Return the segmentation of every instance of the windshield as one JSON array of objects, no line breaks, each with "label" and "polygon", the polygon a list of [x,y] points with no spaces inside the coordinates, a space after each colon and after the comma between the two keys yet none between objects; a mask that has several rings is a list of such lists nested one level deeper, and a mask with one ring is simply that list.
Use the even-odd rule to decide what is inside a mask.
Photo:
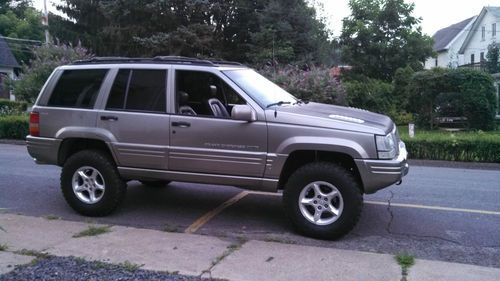
[{"label": "windshield", "polygon": [[263,109],[274,104],[278,105],[287,104],[293,104],[297,102],[296,98],[275,84],[253,70],[249,69],[240,69],[236,70],[227,70],[222,72],[227,76],[236,84],[259,104]]}]

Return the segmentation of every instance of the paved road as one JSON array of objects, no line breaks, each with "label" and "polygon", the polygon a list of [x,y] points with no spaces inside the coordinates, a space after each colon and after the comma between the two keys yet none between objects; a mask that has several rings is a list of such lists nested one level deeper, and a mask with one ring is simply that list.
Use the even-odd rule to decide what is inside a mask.
[{"label": "paved road", "polygon": [[[195,233],[220,236],[229,239],[252,239],[395,254],[401,252],[408,252],[422,258],[467,263],[500,268],[500,170],[449,168],[414,166],[401,186],[394,186],[372,195],[365,196],[366,202],[360,222],[350,234],[338,241],[324,241],[307,238],[294,234],[282,210],[280,195],[256,194],[250,193],[201,226]],[[127,197],[121,209],[107,217],[90,220],[105,223],[175,231],[183,231],[204,215],[240,193],[240,188],[182,183],[175,182],[162,189],[147,188],[136,182],[130,182]],[[89,220],[75,213],[66,205],[59,189],[59,167],[34,165],[24,146],[0,144],[0,208],[7,212],[38,216],[56,215],[69,220]]]}]

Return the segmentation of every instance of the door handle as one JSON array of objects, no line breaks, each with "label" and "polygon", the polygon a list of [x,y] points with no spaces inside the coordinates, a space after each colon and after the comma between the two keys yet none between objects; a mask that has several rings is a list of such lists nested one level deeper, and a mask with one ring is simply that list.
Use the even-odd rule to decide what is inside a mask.
[{"label": "door handle", "polygon": [[172,124],[171,122],[172,126],[177,127],[186,128],[191,126],[191,124],[187,122],[172,122]]},{"label": "door handle", "polygon": [[104,121],[117,121],[118,119],[118,117],[114,116],[101,116],[100,119]]}]

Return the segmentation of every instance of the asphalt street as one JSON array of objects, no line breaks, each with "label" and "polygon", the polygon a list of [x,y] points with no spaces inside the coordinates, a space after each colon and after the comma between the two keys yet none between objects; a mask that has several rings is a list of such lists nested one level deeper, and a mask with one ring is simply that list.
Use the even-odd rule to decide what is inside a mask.
[{"label": "asphalt street", "polygon": [[[129,183],[127,198],[121,208],[111,215],[103,218],[88,218],[76,214],[65,202],[59,188],[60,167],[36,165],[27,153],[25,145],[0,144],[0,211],[35,216],[57,216],[68,220],[83,221],[94,221],[107,224],[131,226],[179,232],[192,231],[201,234],[214,235],[231,239],[251,239],[394,254],[402,252],[408,252],[420,258],[475,264],[500,268],[500,169],[494,165],[482,169],[412,166],[409,174],[400,186],[392,186],[373,195],[366,195],[362,218],[355,229],[348,235],[337,241],[324,241],[307,238],[295,234],[283,211],[279,194],[242,193],[240,188],[174,182],[163,188],[148,188],[135,181]],[[232,198],[234,204],[224,208],[219,207]]]}]

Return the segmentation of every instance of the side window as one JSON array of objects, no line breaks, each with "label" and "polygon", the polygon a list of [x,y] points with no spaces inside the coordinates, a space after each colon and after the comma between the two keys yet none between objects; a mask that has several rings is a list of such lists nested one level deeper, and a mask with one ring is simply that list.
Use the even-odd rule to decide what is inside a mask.
[{"label": "side window", "polygon": [[245,100],[232,88],[218,76],[208,72],[178,70],[176,73],[176,106],[178,114],[189,115],[212,116],[222,118],[230,118],[230,114],[233,106],[237,104],[246,104]]},{"label": "side window", "polygon": [[80,70],[65,70],[59,79],[51,95],[47,104],[48,106],[82,108],[92,108],[98,95],[100,87],[108,70],[106,69],[84,69]]},{"label": "side window", "polygon": [[145,112],[159,112],[164,113],[166,110],[166,70],[121,69],[118,73],[113,84],[107,104],[105,109],[116,110],[142,111]]}]

